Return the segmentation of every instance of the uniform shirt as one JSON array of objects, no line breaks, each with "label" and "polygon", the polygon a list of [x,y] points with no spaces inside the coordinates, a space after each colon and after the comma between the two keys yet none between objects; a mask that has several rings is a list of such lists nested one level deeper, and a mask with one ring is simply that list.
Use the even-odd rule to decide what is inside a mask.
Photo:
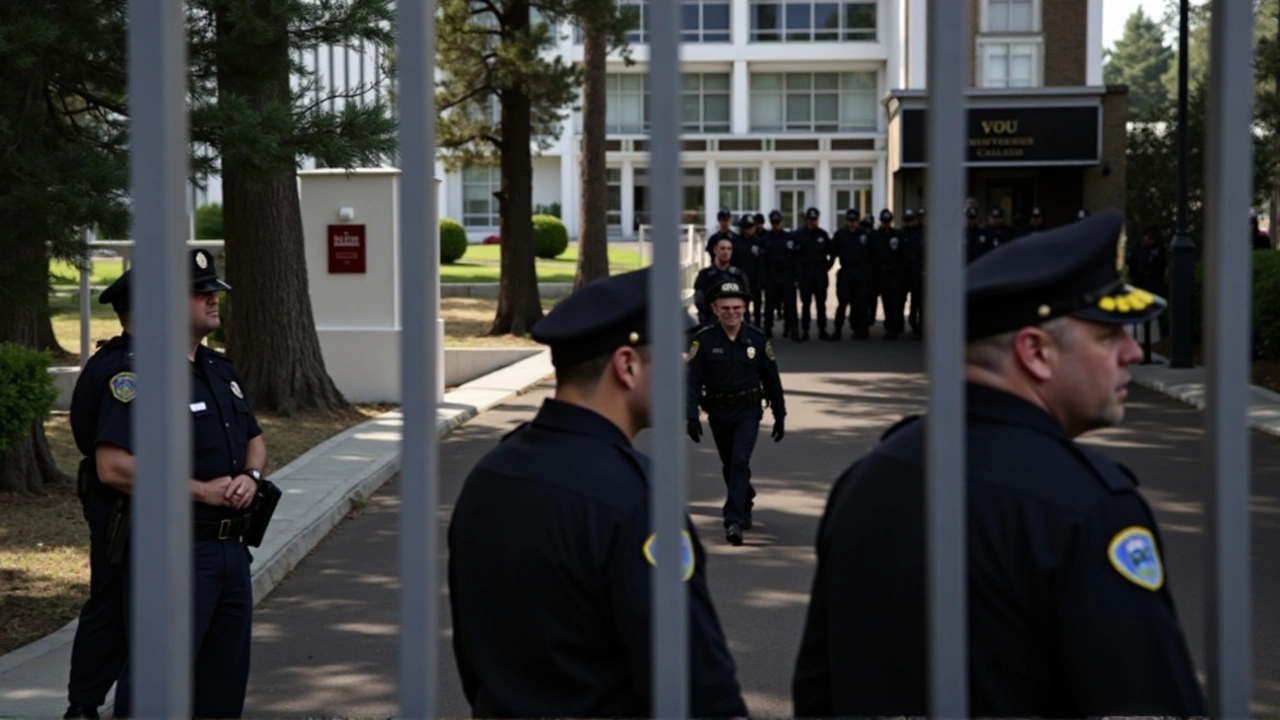
[{"label": "uniform shirt", "polygon": [[990,238],[985,234],[985,229],[975,225],[975,226],[965,226],[966,258],[967,262],[972,262],[992,249],[990,242]]},{"label": "uniform shirt", "polygon": [[877,228],[871,233],[871,257],[877,272],[886,277],[891,276],[900,277],[907,264],[908,256],[908,249],[898,230],[892,229],[887,231]]},{"label": "uniform shirt", "polygon": [[774,231],[770,229],[764,232],[762,240],[762,256],[764,263],[766,276],[772,276],[776,279],[784,279],[789,277],[793,270],[796,261],[795,242],[791,234],[785,230]]},{"label": "uniform shirt", "polygon": [[[1158,556],[1159,538],[1156,522],[1127,470],[1097,452],[1074,442],[1046,412],[1019,397],[971,383],[967,389],[967,563],[971,716],[992,716],[1205,715],[1206,708]],[[925,558],[924,422],[907,422],[890,431],[880,445],[838,478],[820,525],[817,543],[818,566],[794,678],[794,710],[797,717],[840,715],[923,715],[928,711]]]},{"label": "uniform shirt", "polygon": [[840,270],[848,270],[869,268],[870,262],[870,233],[861,227],[856,231],[851,231],[846,227],[837,231],[832,241],[833,253],[840,263]]},{"label": "uniform shirt", "polygon": [[918,276],[923,273],[925,258],[924,239],[925,235],[923,227],[904,228],[901,233],[906,246],[906,271],[909,276]]},{"label": "uniform shirt", "polygon": [[796,256],[801,270],[809,272],[820,271],[825,273],[830,268],[831,254],[831,239],[827,231],[821,228],[810,229],[805,226],[794,231],[793,235],[796,246]]},{"label": "uniform shirt", "polygon": [[786,411],[781,382],[770,341],[760,328],[743,323],[736,338],[731,340],[720,324],[716,323],[698,331],[690,346],[686,378],[687,385],[686,412],[689,419],[697,419],[698,399],[703,388],[715,393],[734,393],[763,387],[764,394],[769,400],[775,418],[785,417]]},{"label": "uniform shirt", "polygon": [[[226,356],[200,344],[191,367],[192,468],[190,477],[199,480],[210,480],[223,476],[237,476],[246,470],[245,460],[249,440],[263,434],[249,402],[244,396],[240,377]],[[72,429],[78,449],[86,457],[94,457],[98,444],[107,443],[133,453],[131,405],[135,395],[137,382],[132,365],[131,337],[126,334],[109,340],[87,363],[74,389],[71,410]],[[196,520],[218,520],[239,515],[242,511],[193,503]]]},{"label": "uniform shirt", "polygon": [[[651,585],[648,459],[636,450],[617,426],[588,409],[548,399],[533,420],[507,435],[469,474],[455,507],[448,533],[448,577],[453,623],[453,648],[463,689],[476,717],[651,717]],[[686,519],[689,622],[690,696],[693,716],[745,716],[746,712],[732,660],[707,587],[705,555],[692,524]]]},{"label": "uniform shirt", "polygon": [[725,281],[731,281],[739,283],[745,291],[751,292],[750,281],[740,268],[730,265],[723,269],[714,264],[700,270],[695,279],[694,290],[694,299],[695,307],[708,315],[712,314],[709,301],[707,297],[707,292]]}]

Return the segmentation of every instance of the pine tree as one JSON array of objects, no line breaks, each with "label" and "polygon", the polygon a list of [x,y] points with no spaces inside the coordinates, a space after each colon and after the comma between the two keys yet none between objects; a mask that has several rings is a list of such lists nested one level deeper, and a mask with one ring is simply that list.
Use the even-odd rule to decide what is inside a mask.
[{"label": "pine tree", "polygon": [[1136,120],[1149,120],[1167,103],[1169,95],[1163,81],[1163,77],[1173,63],[1174,52],[1164,41],[1161,26],[1139,8],[1127,20],[1124,34],[1107,54],[1104,77],[1107,84],[1128,85],[1130,116]]}]

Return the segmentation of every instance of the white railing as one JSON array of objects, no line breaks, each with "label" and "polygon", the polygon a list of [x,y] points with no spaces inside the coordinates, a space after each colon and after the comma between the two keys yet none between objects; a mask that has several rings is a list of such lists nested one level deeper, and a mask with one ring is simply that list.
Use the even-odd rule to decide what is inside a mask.
[{"label": "white railing", "polygon": [[[690,294],[698,272],[709,263],[709,256],[705,251],[705,232],[699,225],[685,224],[679,226],[682,234],[683,251],[680,257],[681,281],[686,294]],[[651,263],[653,255],[652,238],[652,226],[648,224],[640,224],[638,238],[640,266],[644,267]]]}]

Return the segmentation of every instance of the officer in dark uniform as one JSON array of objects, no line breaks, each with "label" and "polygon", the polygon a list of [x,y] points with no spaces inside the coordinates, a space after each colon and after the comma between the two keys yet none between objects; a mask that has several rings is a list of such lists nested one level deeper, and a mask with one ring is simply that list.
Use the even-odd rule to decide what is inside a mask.
[{"label": "officer in dark uniform", "polygon": [[832,241],[834,254],[839,261],[836,281],[837,307],[835,313],[834,339],[840,339],[847,310],[853,339],[862,341],[868,337],[868,315],[866,309],[867,299],[872,291],[872,272],[870,254],[870,231],[860,224],[858,210],[850,209],[846,211],[846,227],[837,231]]},{"label": "officer in dark uniform", "polygon": [[750,458],[756,442],[763,413],[762,402],[768,400],[774,419],[772,435],[775,443],[783,438],[786,410],[780,378],[771,344],[759,329],[743,322],[744,300],[749,294],[734,282],[724,282],[715,292],[713,302],[720,322],[702,329],[696,334],[688,352],[687,371],[687,431],[692,440],[699,443],[702,433],[697,408],[705,408],[722,465],[722,473],[727,489],[723,518],[727,540],[736,547],[742,544],[744,530],[751,530],[753,499],[756,494],[751,484]]},{"label": "officer in dark uniform", "polygon": [[[798,338],[796,310],[796,248],[791,234],[782,228],[782,213],[774,209],[769,215],[771,228],[765,232],[762,241],[763,273],[766,284],[766,317],[773,318],[778,313],[783,314],[784,324],[783,337]],[[763,328],[767,337],[772,337],[772,320]]]},{"label": "officer in dark uniform", "polygon": [[1033,207],[1030,214],[1030,218],[1028,223],[1021,231],[1018,237],[1021,237],[1043,231],[1047,229],[1044,224],[1044,219],[1042,211],[1039,207]]},{"label": "officer in dark uniform", "polygon": [[[1166,275],[1168,267],[1168,250],[1161,240],[1158,228],[1149,225],[1145,231],[1142,242],[1129,250],[1127,261],[1131,280],[1137,287],[1157,295],[1166,295]],[[1144,339],[1151,334],[1150,321],[1143,323]],[[1165,331],[1166,316],[1157,318],[1162,334]]]},{"label": "officer in dark uniform", "polygon": [[990,248],[983,230],[979,225],[979,213],[977,207],[966,207],[965,212],[965,236],[966,262],[971,263],[986,253]]},{"label": "officer in dark uniform", "polygon": [[797,230],[793,234],[796,247],[798,281],[801,305],[800,318],[801,334],[800,341],[808,341],[811,322],[811,306],[816,303],[816,313],[820,340],[828,340],[826,304],[828,292],[828,274],[834,259],[831,250],[831,239],[827,231],[818,226],[820,214],[817,208],[811,207],[806,210],[805,227]]},{"label": "officer in dark uniform", "polygon": [[904,213],[904,227],[901,234],[907,249],[903,285],[905,292],[910,295],[910,305],[907,313],[913,339],[921,339],[923,332],[923,299],[925,250],[924,245],[924,232],[918,215],[909,208]]},{"label": "officer in dark uniform", "polygon": [[[723,238],[728,238],[733,241],[734,251],[738,250],[739,238],[737,234],[731,229],[732,215],[730,210],[726,208],[721,208],[717,214],[718,227],[717,231],[709,236],[706,243],[706,249],[708,253],[714,260],[715,254],[715,246],[718,241]],[[735,256],[739,253],[735,252]]]},{"label": "officer in dark uniform", "polygon": [[[265,442],[237,372],[225,355],[200,344],[204,337],[218,328],[218,293],[231,288],[218,278],[212,256],[206,249],[191,250],[190,346],[193,477],[189,480],[193,503],[193,708],[194,717],[225,718],[242,716],[249,672],[253,598],[248,547],[241,541],[255,519],[249,509],[257,495],[267,457]],[[93,442],[99,481],[125,493],[133,492],[133,463],[129,409],[137,382],[132,371],[119,370],[91,393],[101,403]],[[115,717],[129,717],[131,709],[131,671],[127,662],[117,690]]]},{"label": "officer in dark uniform", "polygon": [[893,213],[885,208],[880,214],[881,226],[871,235],[871,254],[875,278],[875,294],[881,302],[885,316],[885,340],[898,340],[904,328],[904,315],[903,282],[908,261],[908,250],[898,231],[892,227]]},{"label": "officer in dark uniform", "polygon": [[[874,276],[875,272],[874,257],[873,252],[870,258],[872,265],[872,279],[867,289],[864,301],[867,317],[866,325],[869,328],[875,324],[878,302],[878,293]],[[867,234],[869,238],[873,238],[875,234],[875,214],[869,210],[863,217],[861,221],[861,228]]]},{"label": "officer in dark uniform", "polygon": [[1269,236],[1260,230],[1258,218],[1256,214],[1251,214],[1250,219],[1250,246],[1253,251],[1264,250],[1271,250],[1271,242]]},{"label": "officer in dark uniform", "polygon": [[[68,687],[68,708],[63,718],[98,718],[97,709],[119,677],[127,657],[125,586],[127,582],[126,556],[117,564],[108,560],[111,537],[110,522],[113,506],[127,500],[127,495],[98,481],[95,460],[97,443],[108,440],[120,429],[113,427],[103,428],[100,413],[112,377],[132,378],[133,366],[131,308],[127,272],[100,295],[99,303],[112,305],[121,323],[123,332],[102,345],[85,364],[74,388],[70,412],[70,424],[77,447],[83,457],[77,477],[77,490],[90,532],[90,596],[82,607],[72,646]],[[119,441],[128,445],[128,436]],[[112,402],[106,409],[115,409]]]},{"label": "officer in dark uniform", "polygon": [[[751,215],[755,228],[754,240],[759,249],[757,264],[759,279],[757,286],[762,296],[761,304],[764,309],[768,309],[768,286],[765,255],[766,249],[766,239],[765,216],[758,212]],[[757,325],[769,331],[773,323],[779,319],[779,312],[776,308],[772,314],[766,313],[765,321]]]},{"label": "officer in dark uniform", "polygon": [[[1119,244],[1123,215],[1112,209],[1088,219],[1026,238],[967,267],[966,428],[967,538],[950,539],[967,547],[969,712],[972,717],[1202,716],[1206,707],[1170,592],[1158,526],[1130,471],[1074,438],[1088,431],[1121,422],[1127,369],[1142,353],[1123,326],[1160,314],[1166,301],[1122,282]],[[850,467],[835,483],[818,531],[816,574],[793,682],[794,713],[797,717],[923,715],[929,710],[925,562],[925,424],[913,416],[892,427],[874,450]]]},{"label": "officer in dark uniform", "polygon": [[743,214],[738,223],[741,233],[741,240],[745,251],[750,253],[750,260],[745,264],[749,267],[745,271],[752,297],[748,304],[748,320],[754,318],[753,322],[758,327],[764,327],[763,256],[762,235],[758,232],[754,217],[750,214]]},{"label": "officer in dark uniform", "polygon": [[1013,241],[1014,236],[1011,228],[1005,224],[1004,219],[1003,209],[999,207],[993,207],[989,212],[989,218],[985,233],[991,250]]},{"label": "officer in dark uniform", "polygon": [[[475,717],[651,717],[651,581],[654,559],[649,509],[651,480],[648,458],[633,448],[632,438],[650,424],[649,269],[594,281],[563,300],[531,330],[534,339],[550,346],[556,377],[555,399],[546,400],[532,421],[513,430],[472,468],[457,499],[448,531],[448,583],[453,622],[453,650],[463,689]],[[747,715],[734,666],[706,584],[706,556],[693,524],[685,517],[685,574],[687,590],[691,717],[738,717]]]},{"label": "officer in dark uniform", "polygon": [[742,270],[731,263],[737,249],[732,239],[722,235],[715,245],[714,260],[712,264],[700,270],[695,278],[694,291],[694,303],[701,323],[709,323],[714,321],[715,317],[711,310],[708,292],[725,280],[742,283],[750,288],[749,280]]}]

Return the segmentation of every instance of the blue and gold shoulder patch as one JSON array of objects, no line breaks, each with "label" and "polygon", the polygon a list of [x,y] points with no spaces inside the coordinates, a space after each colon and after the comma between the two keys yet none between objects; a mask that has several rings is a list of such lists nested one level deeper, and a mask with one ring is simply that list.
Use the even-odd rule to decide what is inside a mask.
[{"label": "blue and gold shoulder patch", "polygon": [[109,384],[112,395],[119,401],[123,403],[130,403],[136,396],[136,377],[135,373],[126,371],[118,373],[110,379]]},{"label": "blue and gold shoulder patch", "polygon": [[[693,550],[692,539],[688,531],[682,531],[682,557],[683,578],[686,582],[693,576],[696,564],[696,558]],[[656,562],[653,552],[653,546],[656,540],[656,533],[650,535],[644,543],[642,548],[642,552],[645,558],[652,566],[656,567]]]},{"label": "blue and gold shoulder patch", "polygon": [[1132,526],[1119,531],[1112,539],[1108,548],[1108,558],[1113,567],[1126,579],[1145,589],[1156,591],[1162,587],[1164,580],[1162,564],[1153,534],[1146,527]]}]

